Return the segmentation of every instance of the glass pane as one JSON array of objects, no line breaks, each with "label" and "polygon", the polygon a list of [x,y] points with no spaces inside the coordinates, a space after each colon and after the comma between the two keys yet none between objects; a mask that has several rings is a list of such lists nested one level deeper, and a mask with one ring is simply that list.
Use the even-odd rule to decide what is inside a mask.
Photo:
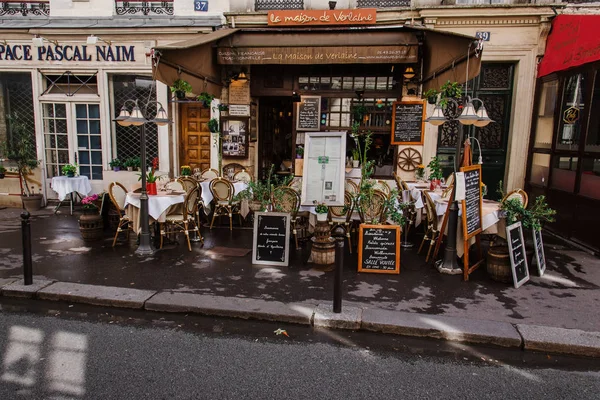
[{"label": "glass pane", "polygon": [[56,139],[54,135],[45,135],[45,147],[48,148],[55,148],[56,146]]},{"label": "glass pane", "polygon": [[89,122],[89,133],[92,134],[100,134],[100,121],[98,120],[92,120],[90,121]]},{"label": "glass pane", "polygon": [[49,163],[55,163],[57,162],[56,153],[54,150],[46,150],[46,162]]},{"label": "glass pane", "polygon": [[102,180],[103,178],[103,174],[102,167],[99,167],[96,166],[92,167],[92,178],[90,179],[97,180]]},{"label": "glass pane", "polygon": [[67,121],[64,119],[58,119],[60,120],[55,120],[56,126],[56,133],[60,133],[65,134],[67,133]]},{"label": "glass pane", "polygon": [[577,157],[556,157],[553,166],[551,187],[557,189],[572,192],[574,191],[574,186],[575,182],[578,159]]},{"label": "glass pane", "polygon": [[387,88],[387,77],[378,77],[377,80],[376,88],[379,90],[386,90]]},{"label": "glass pane", "polygon": [[343,80],[343,89],[346,90],[351,90],[353,87],[353,78],[351,77],[344,77]]},{"label": "glass pane", "polygon": [[92,151],[91,154],[91,162],[92,164],[101,165],[102,163],[102,153],[99,151]]},{"label": "glass pane", "polygon": [[583,169],[581,177],[580,190],[579,194],[588,197],[596,199],[600,199],[600,157],[595,159],[583,159]]},{"label": "glass pane", "polygon": [[87,120],[77,120],[77,133],[80,134],[87,134],[88,132],[88,125]]},{"label": "glass pane", "polygon": [[366,78],[365,89],[370,90],[374,90],[376,87],[376,77],[368,77]]},{"label": "glass pane", "polygon": [[78,148],[81,149],[87,149],[89,148],[88,137],[79,135],[77,138],[78,144]]},{"label": "glass pane", "polygon": [[342,78],[340,77],[332,77],[331,80],[331,89],[339,90],[342,86]]},{"label": "glass pane", "polygon": [[76,118],[81,119],[86,118],[87,116],[87,108],[85,104],[76,104]]},{"label": "glass pane", "polygon": [[95,104],[90,104],[89,106],[88,104],[89,114],[89,118],[94,118],[98,119],[100,118],[99,105]]},{"label": "glass pane", "polygon": [[582,123],[581,118],[584,112],[584,107],[583,100],[585,96],[584,90],[585,86],[585,80],[584,75],[580,74],[570,76],[566,79],[563,93],[561,115],[562,120],[557,139],[557,148],[569,150],[577,150],[578,145],[581,132]]},{"label": "glass pane", "polygon": [[57,143],[57,147],[63,149],[68,149],[68,136],[66,135],[56,135]]},{"label": "glass pane", "polygon": [[537,148],[541,148],[550,149],[552,144],[553,131],[554,127],[554,114],[557,100],[558,80],[543,83],[540,94],[536,129],[534,147]]},{"label": "glass pane", "polygon": [[79,151],[79,164],[83,165],[84,164],[88,164],[90,163],[90,159],[89,152],[87,151]]},{"label": "glass pane", "polygon": [[546,187],[548,183],[548,178],[550,163],[550,155],[546,154],[534,153],[532,161],[530,183],[541,186]]},{"label": "glass pane", "polygon": [[79,170],[79,174],[82,176],[86,176],[91,179],[90,174],[90,167],[88,166],[80,165]]},{"label": "glass pane", "polygon": [[69,159],[68,150],[59,150],[58,153],[58,162],[61,164],[65,164],[69,163]]},{"label": "glass pane", "polygon": [[365,88],[364,77],[356,77],[354,80],[354,89],[357,90],[361,90]]},{"label": "glass pane", "polygon": [[299,84],[305,84],[309,82],[309,78],[307,77],[299,77]]},{"label": "glass pane", "polygon": [[56,117],[61,118],[66,118],[66,104],[54,104],[55,109],[55,113]]},{"label": "glass pane", "polygon": [[43,104],[43,113],[44,117],[53,117],[54,115],[54,109],[53,104],[49,104],[45,103],[47,104]]},{"label": "glass pane", "polygon": [[90,148],[93,149],[101,149],[101,137],[99,136],[90,136]]},{"label": "glass pane", "polygon": [[585,149],[587,151],[596,152],[600,152],[600,81],[600,73],[596,73],[595,84],[593,90],[589,122],[587,131],[587,135]]}]

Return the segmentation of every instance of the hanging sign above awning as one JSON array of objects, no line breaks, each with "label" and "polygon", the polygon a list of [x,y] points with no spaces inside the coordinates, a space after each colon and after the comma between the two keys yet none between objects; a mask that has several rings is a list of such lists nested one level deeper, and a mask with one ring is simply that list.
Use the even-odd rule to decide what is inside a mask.
[{"label": "hanging sign above awning", "polygon": [[365,9],[325,10],[276,10],[268,12],[268,25],[273,26],[304,26],[308,25],[313,26],[340,25],[363,25],[376,23],[376,8],[363,8]]},{"label": "hanging sign above awning", "polygon": [[600,60],[600,36],[597,29],[600,25],[600,15],[559,15],[552,21],[552,30],[548,38],[544,57],[539,65],[538,77],[542,77],[551,73],[582,65],[591,62]]}]

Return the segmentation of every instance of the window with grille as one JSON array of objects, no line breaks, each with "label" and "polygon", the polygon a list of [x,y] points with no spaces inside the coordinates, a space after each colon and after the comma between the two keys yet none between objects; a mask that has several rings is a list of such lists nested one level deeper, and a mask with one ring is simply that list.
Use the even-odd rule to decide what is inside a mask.
[{"label": "window with grille", "polygon": [[47,177],[50,178],[61,175],[60,171],[63,166],[70,163],[69,156],[69,139],[67,117],[67,103],[47,103],[42,105],[42,112],[46,163]]},{"label": "window with grille", "polygon": [[278,10],[290,10],[297,9],[301,10],[304,9],[304,0],[255,0],[255,11]]},{"label": "window with grille", "polygon": [[84,175],[91,179],[101,180],[103,177],[102,172],[103,168],[102,157],[102,146],[100,124],[100,109],[99,104],[75,104],[76,133],[78,161],[79,165],[79,174]]},{"label": "window with grille", "polygon": [[410,6],[411,0],[357,0],[357,8],[376,8],[397,7],[405,7]]},{"label": "window with grille", "polygon": [[[35,150],[36,140],[35,133],[34,114],[32,84],[31,74],[28,72],[24,73],[0,73],[0,143],[4,143],[11,134],[9,119],[17,120],[20,126],[24,128],[24,131],[30,133],[27,137],[32,144],[31,148]],[[36,154],[31,154],[32,158],[36,158]]]},{"label": "window with grille", "polygon": [[[156,91],[154,83],[151,77],[147,76],[125,75],[112,75],[110,78],[112,82],[111,114],[111,119],[116,118],[119,114],[122,107],[127,100],[138,100],[138,103],[147,118],[151,119],[155,117],[156,107],[148,107],[149,109],[145,111],[144,106],[147,102],[156,100]],[[132,158],[140,157],[140,126],[122,126],[115,123],[113,125],[114,132],[113,141],[116,145],[113,149],[113,158],[118,158],[123,161]],[[146,154],[149,161],[158,156],[158,130],[155,124],[150,123],[145,125],[146,133]],[[127,102],[127,108],[130,112],[132,108],[132,102]]]}]

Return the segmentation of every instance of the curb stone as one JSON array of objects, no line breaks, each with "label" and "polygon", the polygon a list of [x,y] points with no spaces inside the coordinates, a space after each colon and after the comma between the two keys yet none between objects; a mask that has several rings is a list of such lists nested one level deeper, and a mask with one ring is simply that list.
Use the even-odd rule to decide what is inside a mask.
[{"label": "curb stone", "polygon": [[333,306],[330,304],[319,304],[315,309],[313,323],[315,327],[330,328],[356,330],[360,329],[363,309],[356,307],[342,307],[342,313],[333,313]]},{"label": "curb stone", "polygon": [[590,332],[577,329],[570,329],[551,327],[532,325],[517,324],[516,326],[523,338],[524,344],[524,349],[529,350],[541,351],[591,357],[600,357],[600,332]]},{"label": "curb stone", "polygon": [[3,296],[9,297],[30,298],[34,298],[37,292],[42,289],[54,283],[54,280],[47,280],[33,279],[33,285],[24,285],[23,279],[20,279],[2,287],[1,290]]},{"label": "curb stone", "polygon": [[84,303],[88,304],[126,308],[142,309],[145,302],[155,294],[155,291],[105,286],[99,286],[83,284],[63,282],[56,282],[42,289],[37,292],[37,297],[46,300],[59,300]]}]

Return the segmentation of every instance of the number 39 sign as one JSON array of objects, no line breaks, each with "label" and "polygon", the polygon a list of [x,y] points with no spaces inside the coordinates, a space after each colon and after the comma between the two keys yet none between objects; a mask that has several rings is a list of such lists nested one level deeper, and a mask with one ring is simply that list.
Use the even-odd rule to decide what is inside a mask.
[{"label": "number 39 sign", "polygon": [[204,11],[204,12],[208,11],[208,1],[202,0],[194,0],[194,10],[197,11]]}]

